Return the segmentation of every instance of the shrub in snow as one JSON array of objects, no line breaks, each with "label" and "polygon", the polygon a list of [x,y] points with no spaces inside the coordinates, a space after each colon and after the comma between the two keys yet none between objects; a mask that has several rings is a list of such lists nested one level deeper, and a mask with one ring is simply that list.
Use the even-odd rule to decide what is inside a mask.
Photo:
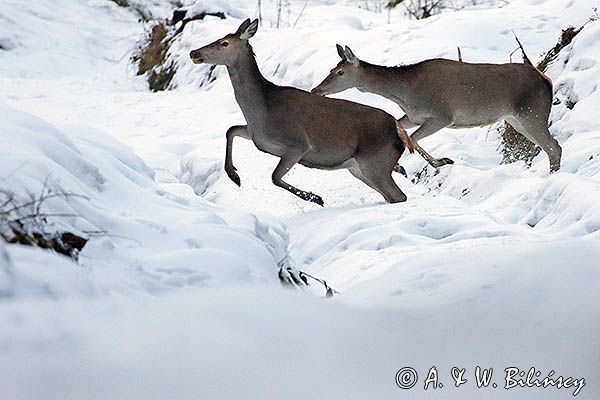
[{"label": "shrub in snow", "polygon": [[138,15],[140,20],[144,21],[148,21],[165,17],[174,7],[181,7],[181,1],[179,0],[111,0],[119,6],[128,8]]},{"label": "shrub in snow", "polygon": [[73,195],[71,193],[61,192],[56,193],[44,186],[40,195],[32,195],[25,199],[19,200],[15,194],[5,189],[0,189],[0,238],[8,243],[32,246],[51,250],[77,260],[79,252],[83,249],[88,240],[74,233],[57,231],[48,223],[48,216],[77,216],[75,215],[55,215],[44,212],[43,208],[44,202],[51,198],[58,197],[68,198]]},{"label": "shrub in snow", "polygon": [[[191,22],[201,20],[209,16],[226,19],[226,11],[231,9],[225,5],[219,6],[207,6],[203,0],[188,8],[178,8],[173,11],[171,20],[164,19],[152,22],[146,30],[145,37],[139,42],[136,50],[132,55],[132,61],[138,65],[137,75],[146,75],[149,87],[153,91],[160,91],[173,88],[172,81],[177,69],[175,60],[169,56],[170,49],[176,37],[181,34],[186,25]],[[214,66],[207,69],[206,82],[212,82],[211,76]]]},{"label": "shrub in snow", "polygon": [[501,2],[494,0],[389,0],[385,7],[389,10],[401,5],[404,7],[406,15],[412,18],[419,19],[424,19],[448,10],[455,10],[463,8],[481,5],[490,6]]},{"label": "shrub in snow", "polygon": [[146,75],[150,90],[158,91],[167,89],[175,72],[172,63],[166,61],[166,55],[173,36],[170,28],[163,22],[153,23],[147,31],[146,36],[139,45],[137,51],[132,54],[132,61],[137,63],[138,68],[137,75]]},{"label": "shrub in snow", "polygon": [[424,19],[432,16],[439,13],[443,10],[444,6],[443,1],[439,0],[389,0],[387,7],[392,8],[397,6],[401,4],[405,6],[407,14],[416,19]]}]

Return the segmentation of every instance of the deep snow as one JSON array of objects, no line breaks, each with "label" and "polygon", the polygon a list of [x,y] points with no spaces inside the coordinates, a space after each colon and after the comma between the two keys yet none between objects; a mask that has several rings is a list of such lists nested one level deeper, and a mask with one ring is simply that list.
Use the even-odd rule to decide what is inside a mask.
[{"label": "deep snow", "polygon": [[[57,187],[88,197],[48,202],[48,211],[77,213],[79,217],[51,220],[59,228],[107,233],[92,238],[76,265],[49,252],[4,245],[0,246],[0,319],[0,392],[12,399],[59,398],[338,398],[482,398],[569,398],[571,389],[474,389],[472,384],[454,390],[448,374],[451,366],[505,368],[513,365],[587,379],[578,398],[593,399],[600,395],[598,324],[600,233],[600,122],[595,114],[600,101],[600,22],[591,22],[549,69],[560,103],[553,108],[551,130],[564,148],[563,168],[550,177],[546,155],[540,154],[529,169],[521,163],[499,166],[498,135],[492,128],[445,130],[421,143],[432,155],[452,157],[457,163],[416,183],[394,176],[410,200],[391,206],[345,171],[317,171],[295,166],[289,181],[324,196],[326,209],[304,202],[269,183],[276,160],[241,139],[235,141],[235,162],[243,182],[240,190],[223,174],[224,132],[231,125],[243,122],[224,69],[216,69],[216,82],[199,88],[204,69],[189,62],[188,51],[234,30],[244,16],[254,16],[255,4],[243,1],[202,3],[226,10],[229,19],[189,23],[168,57],[178,64],[174,91],[151,94],[128,60],[143,30],[136,14],[105,0],[27,2],[6,0],[0,6],[0,92],[1,184],[22,196],[39,191],[46,179]],[[265,6],[265,22],[252,42],[263,74],[276,82],[308,89],[316,85],[337,61],[334,43],[349,44],[362,59],[381,64],[407,63],[438,56],[454,58],[460,45],[465,61],[506,62],[515,45],[511,29],[516,31],[532,59],[554,45],[562,27],[583,24],[592,14],[595,1],[515,0],[504,7],[469,9],[418,21],[403,20],[398,13],[388,26],[386,16],[358,9],[348,2],[316,1],[305,10],[296,27],[273,28],[274,10]],[[280,289],[276,277],[277,265],[289,251],[291,264],[326,280],[342,294],[327,302],[319,299],[321,288],[294,294]],[[394,373],[403,366],[417,367],[421,382],[406,392],[394,385]],[[339,96],[371,104],[401,116],[395,104],[351,89]],[[422,391],[422,379],[433,364],[441,371],[445,389]],[[426,165],[421,157],[404,155],[401,160],[411,178]],[[168,15],[166,2],[156,1],[152,13]],[[292,2],[292,21],[305,2]],[[566,98],[577,101],[572,111],[564,107]]]}]

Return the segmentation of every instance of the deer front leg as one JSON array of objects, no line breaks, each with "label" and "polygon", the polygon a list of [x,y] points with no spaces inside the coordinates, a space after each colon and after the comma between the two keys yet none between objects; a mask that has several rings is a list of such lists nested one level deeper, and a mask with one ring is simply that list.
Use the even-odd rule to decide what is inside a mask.
[{"label": "deer front leg", "polygon": [[247,139],[251,139],[250,138],[246,125],[241,125],[237,126],[233,126],[228,129],[226,133],[226,147],[225,164],[224,168],[228,176],[236,185],[241,186],[241,181],[239,176],[237,173],[232,161],[232,153],[233,141],[234,137],[239,136]]},{"label": "deer front leg", "polygon": [[282,179],[285,174],[297,163],[302,159],[302,157],[306,152],[302,150],[289,150],[283,155],[282,155],[278,164],[272,174],[272,181],[276,186],[280,187],[305,200],[324,206],[324,203],[321,197],[313,193],[301,190],[289,184]]},{"label": "deer front leg", "polygon": [[454,161],[448,158],[444,158],[436,159],[427,152],[418,144],[418,140],[425,138],[450,125],[452,122],[441,120],[437,120],[429,119],[414,132],[411,137],[415,143],[415,150],[432,166],[436,168],[449,164],[454,164]]}]

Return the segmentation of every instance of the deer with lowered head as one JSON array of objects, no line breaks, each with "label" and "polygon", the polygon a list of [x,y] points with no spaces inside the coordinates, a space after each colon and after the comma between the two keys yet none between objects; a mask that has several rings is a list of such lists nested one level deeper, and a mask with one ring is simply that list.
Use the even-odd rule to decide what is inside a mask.
[{"label": "deer with lowered head", "polygon": [[412,143],[405,131],[399,128],[394,117],[379,109],[347,101],[318,96],[296,88],[276,85],[265,78],[259,70],[249,40],[257,32],[258,20],[246,19],[235,32],[189,53],[195,64],[205,63],[226,66],[234,91],[235,98],[248,125],[231,126],[226,133],[225,171],[231,180],[240,187],[240,180],[232,161],[233,139],[237,136],[251,140],[259,150],[277,156],[280,160],[272,174],[272,183],[307,201],[323,205],[323,199],[316,194],[296,188],[283,180],[286,173],[297,163],[312,168],[331,170],[336,169],[347,169],[357,178],[382,195],[386,201],[392,203],[406,201],[406,196],[398,187],[392,178],[391,173],[406,146],[413,151]]},{"label": "deer with lowered head", "polygon": [[407,129],[418,127],[410,136],[418,153],[435,168],[454,162],[447,158],[433,158],[417,142],[445,128],[463,128],[489,125],[503,119],[511,124],[516,130],[542,149],[549,157],[550,171],[555,173],[560,167],[562,148],[547,129],[553,94],[551,80],[533,66],[519,43],[525,62],[521,64],[477,64],[444,59],[432,59],[409,65],[387,67],[368,63],[357,58],[349,47],[336,46],[341,60],[311,93],[322,95],[332,94],[354,87],[360,91],[378,94],[398,104],[405,114],[398,122],[401,127]]}]

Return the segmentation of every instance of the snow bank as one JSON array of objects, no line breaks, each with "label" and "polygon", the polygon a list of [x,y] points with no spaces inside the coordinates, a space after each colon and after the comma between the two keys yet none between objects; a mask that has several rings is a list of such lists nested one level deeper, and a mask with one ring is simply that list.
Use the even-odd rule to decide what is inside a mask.
[{"label": "snow bank", "polygon": [[126,37],[141,34],[141,28],[131,24],[135,19],[127,9],[118,6],[111,1],[87,0],[75,2],[68,0],[26,2],[18,0],[7,0],[2,2],[2,16],[0,16],[0,41],[11,43],[10,50],[0,50],[0,74],[6,78],[35,78],[45,80],[54,78],[61,79],[69,77],[86,75],[91,78],[105,68],[107,63],[118,62],[128,50]]},{"label": "snow bank", "polygon": [[[68,280],[87,273],[100,291],[107,291],[133,288],[153,292],[160,292],[173,288],[192,286],[240,285],[250,282],[276,282],[277,262],[285,257],[287,236],[283,227],[275,223],[271,225],[243,212],[227,211],[198,199],[173,196],[155,185],[153,172],[129,149],[109,136],[85,127],[69,127],[68,133],[62,132],[40,119],[0,104],[0,118],[3,122],[0,139],[4,145],[0,150],[2,187],[10,189],[22,201],[40,193],[46,187],[57,193],[70,193],[81,197],[56,197],[44,202],[44,213],[74,215],[65,217],[49,217],[48,222],[52,230],[73,232],[92,238],[80,255],[81,266],[67,262],[41,251],[19,250],[19,254],[37,254],[36,257],[12,257],[14,294],[40,292],[39,287],[46,286],[48,293],[62,294],[62,288],[69,288]],[[44,280],[45,275],[51,282],[37,285],[37,290],[18,289],[29,284],[19,281]],[[45,273],[35,275],[41,262],[49,264]]]},{"label": "snow bank", "polygon": [[[567,241],[550,251],[544,246],[521,248],[506,258],[507,246],[464,252],[460,257],[442,250],[414,264],[414,268],[399,268],[356,288],[353,295],[358,307],[264,287],[210,290],[142,298],[111,297],[98,300],[47,302],[40,301],[0,304],[1,342],[0,367],[4,377],[3,394],[12,399],[104,399],[108,398],[161,399],[175,396],[180,399],[250,399],[281,398],[298,400],[327,398],[430,399],[437,396],[453,399],[523,399],[573,398],[573,389],[503,388],[504,368],[517,366],[525,370],[535,366],[545,376],[553,369],[555,374],[587,380],[577,399],[592,400],[598,397],[597,332],[590,328],[600,292],[598,270],[589,262],[600,257],[600,251]],[[393,379],[397,371],[407,365],[416,368],[420,381],[412,390],[400,390]],[[493,368],[497,388],[477,388],[474,379],[474,367]],[[423,390],[424,379],[430,367],[436,366],[444,388]],[[452,366],[466,368],[467,384],[455,389],[450,373]],[[535,257],[543,263],[525,266],[518,261],[525,257]],[[479,264],[484,259],[498,260],[494,267]],[[549,268],[547,263],[566,263],[565,268]],[[583,267],[566,270],[574,262]],[[383,307],[365,306],[381,301]]]},{"label": "snow bank", "polygon": [[0,242],[0,300],[36,298],[40,297],[56,300],[71,297],[81,298],[95,295],[97,292],[92,278],[87,270],[74,264],[69,258],[48,251],[13,245],[7,246]]}]

